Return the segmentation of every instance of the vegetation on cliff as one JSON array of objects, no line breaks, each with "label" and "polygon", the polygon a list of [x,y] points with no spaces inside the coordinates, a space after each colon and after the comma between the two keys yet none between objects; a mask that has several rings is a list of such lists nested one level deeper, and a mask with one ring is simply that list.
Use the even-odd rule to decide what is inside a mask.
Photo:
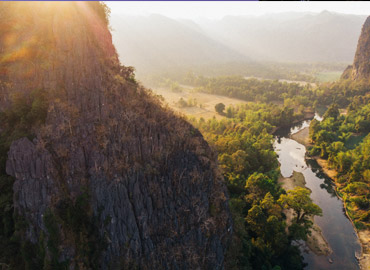
[{"label": "vegetation on cliff", "polygon": [[47,113],[48,103],[47,93],[41,90],[32,91],[30,95],[23,95],[19,94],[12,97],[11,106],[0,113],[0,122],[2,125],[0,135],[0,188],[1,192],[0,201],[0,262],[16,269],[37,269],[31,267],[30,263],[34,254],[27,256],[27,252],[31,252],[30,248],[34,248],[27,242],[21,242],[21,236],[23,219],[14,213],[13,196],[13,190],[14,178],[10,176],[6,173],[6,166],[7,154],[12,142],[23,137],[33,138],[35,134],[35,130],[45,123]]},{"label": "vegetation on cliff", "polygon": [[0,262],[11,269],[124,269],[181,268],[224,269],[224,254],[232,232],[231,217],[228,210],[226,189],[216,164],[214,154],[199,132],[188,123],[161,105],[158,99],[134,80],[133,68],[120,65],[108,27],[108,10],[104,4],[97,2],[78,2],[38,3],[1,3],[0,23],[9,27],[1,28],[0,45],[1,86],[0,91],[1,122],[5,124],[0,130],[1,164],[1,239]]}]

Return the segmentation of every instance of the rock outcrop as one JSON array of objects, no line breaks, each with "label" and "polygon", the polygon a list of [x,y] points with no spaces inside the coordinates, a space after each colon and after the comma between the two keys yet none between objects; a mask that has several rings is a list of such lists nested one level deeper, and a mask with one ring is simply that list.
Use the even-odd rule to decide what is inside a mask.
[{"label": "rock outcrop", "polygon": [[215,161],[216,157],[198,131],[171,111],[162,107],[159,100],[135,81],[132,68],[120,66],[108,27],[104,5],[94,2],[44,3],[2,3],[0,21],[8,26],[0,32],[0,67],[3,86],[0,90],[0,108],[11,106],[11,96],[18,94],[28,96],[34,89],[42,89],[47,93],[49,105],[45,124],[35,129],[33,139],[22,138],[13,142],[10,148],[6,165],[6,172],[15,178],[14,189],[14,215],[22,217],[26,225],[21,234],[23,240],[42,248],[38,259],[45,264],[55,265],[60,264],[69,269],[223,269],[224,254],[232,231],[231,220],[227,204],[227,192]]},{"label": "rock outcrop", "polygon": [[353,65],[348,66],[342,75],[341,79],[350,79],[358,81],[361,80],[370,80],[370,17],[368,17],[363,25],[360,37],[359,38],[357,48],[354,59]]}]

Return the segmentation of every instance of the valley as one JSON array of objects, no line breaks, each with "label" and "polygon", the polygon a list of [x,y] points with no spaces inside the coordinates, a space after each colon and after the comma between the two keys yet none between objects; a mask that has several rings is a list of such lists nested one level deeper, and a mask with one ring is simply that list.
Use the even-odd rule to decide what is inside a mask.
[{"label": "valley", "polygon": [[366,3],[357,3],[362,9],[356,9],[348,2],[345,10],[334,4],[327,11],[322,3],[315,7],[308,3],[303,10],[286,2],[272,8],[271,4],[250,6],[247,2],[170,2],[163,3],[105,2],[4,2],[0,6],[0,270],[152,269],[249,270],[369,270],[370,263],[370,17],[361,12],[370,8]]}]

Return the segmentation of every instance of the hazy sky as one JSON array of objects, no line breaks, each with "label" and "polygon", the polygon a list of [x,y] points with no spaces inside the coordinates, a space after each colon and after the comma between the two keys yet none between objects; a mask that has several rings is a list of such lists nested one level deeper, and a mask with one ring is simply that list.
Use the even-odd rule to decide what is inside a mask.
[{"label": "hazy sky", "polygon": [[370,2],[354,1],[338,2],[326,1],[311,2],[307,1],[285,2],[261,2],[221,1],[143,1],[106,1],[113,14],[125,14],[138,15],[161,14],[168,17],[175,18],[184,18],[195,19],[199,18],[218,19],[228,15],[262,15],[268,13],[291,12],[306,12],[304,11],[319,12],[326,10],[341,13],[365,15],[370,15]]}]

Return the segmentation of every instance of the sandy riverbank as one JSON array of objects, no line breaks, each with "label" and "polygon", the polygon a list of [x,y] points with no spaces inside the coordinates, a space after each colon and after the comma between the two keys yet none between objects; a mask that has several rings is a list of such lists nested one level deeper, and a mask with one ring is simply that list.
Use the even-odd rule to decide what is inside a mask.
[{"label": "sandy riverbank", "polygon": [[[362,248],[362,254],[359,260],[360,268],[363,270],[370,270],[370,230],[363,230],[359,231],[354,227],[361,244]],[[335,184],[336,181],[337,172],[329,167],[327,161],[318,157],[313,157],[321,167],[323,172],[332,179]],[[310,145],[309,140],[309,128],[305,128],[297,133],[292,135],[291,138],[302,144],[306,146],[306,147]]]},{"label": "sandy riverbank", "polygon": [[307,127],[290,136],[291,138],[301,144],[305,145],[306,147],[310,145],[309,140],[309,128]]},{"label": "sandy riverbank", "polygon": [[[311,230],[311,234],[307,239],[306,243],[309,249],[317,255],[325,255],[325,256],[329,255],[332,251],[330,247],[324,237],[320,228],[314,223],[313,227]],[[290,190],[296,187],[305,187],[306,182],[305,181],[303,174],[295,171],[293,171],[293,175],[291,177],[285,178],[281,176],[279,182],[285,190]],[[285,210],[284,212],[287,217],[287,225],[290,225],[293,218],[293,210]]]}]

